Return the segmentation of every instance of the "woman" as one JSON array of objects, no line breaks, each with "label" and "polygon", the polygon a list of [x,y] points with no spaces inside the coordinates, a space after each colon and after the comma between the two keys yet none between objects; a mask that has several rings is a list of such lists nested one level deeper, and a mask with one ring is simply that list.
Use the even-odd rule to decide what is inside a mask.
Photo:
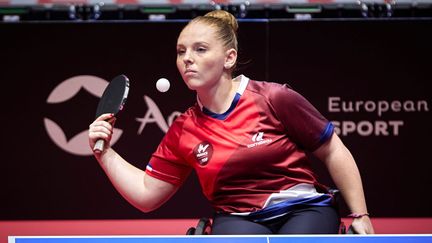
[{"label": "woman", "polygon": [[368,215],[360,176],[353,157],[333,130],[333,126],[303,97],[285,85],[254,81],[242,75],[233,79],[232,74],[237,62],[237,43],[236,32],[238,27],[236,19],[226,11],[216,10],[189,22],[179,35],[177,43],[177,67],[187,86],[197,92],[197,103],[191,107],[174,122],[152,157],[145,171],[136,168],[120,157],[109,145],[114,126],[107,121],[112,118],[112,114],[103,114],[90,125],[89,134],[90,147],[94,146],[95,141],[101,138],[107,141],[106,147],[102,153],[95,153],[96,158],[116,188],[131,204],[145,212],[152,211],[160,206],[172,196],[193,169],[197,172],[204,193],[215,209],[212,234],[283,234],[338,233],[339,217],[332,201],[332,196],[323,185],[318,183],[304,151],[310,151],[325,163],[334,181],[352,212],[354,230],[362,234],[370,234],[374,232]]}]

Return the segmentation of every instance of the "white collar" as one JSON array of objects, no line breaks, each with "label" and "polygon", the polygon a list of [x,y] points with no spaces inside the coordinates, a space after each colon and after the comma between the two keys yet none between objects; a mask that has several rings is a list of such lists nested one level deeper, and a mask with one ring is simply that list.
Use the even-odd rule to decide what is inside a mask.
[{"label": "white collar", "polygon": [[[240,83],[236,92],[237,93],[240,95],[242,95],[246,88],[250,79],[242,74],[236,77],[231,81],[236,82],[240,82]],[[197,102],[201,110],[203,109],[203,106],[197,94]]]}]

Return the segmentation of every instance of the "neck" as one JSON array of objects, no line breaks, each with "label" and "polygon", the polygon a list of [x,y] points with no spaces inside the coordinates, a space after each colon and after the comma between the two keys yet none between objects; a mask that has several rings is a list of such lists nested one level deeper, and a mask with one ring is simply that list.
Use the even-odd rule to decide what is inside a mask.
[{"label": "neck", "polygon": [[215,113],[221,114],[228,110],[235,95],[236,91],[238,87],[238,82],[233,82],[231,75],[227,75],[222,77],[220,81],[214,86],[201,90],[197,90],[198,97],[203,106]]}]

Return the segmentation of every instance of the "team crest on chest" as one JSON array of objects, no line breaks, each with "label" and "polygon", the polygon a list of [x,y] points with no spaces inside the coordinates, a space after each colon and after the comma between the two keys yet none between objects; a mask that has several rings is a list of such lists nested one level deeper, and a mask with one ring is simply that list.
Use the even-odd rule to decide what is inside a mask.
[{"label": "team crest on chest", "polygon": [[212,156],[213,152],[213,147],[209,142],[205,141],[204,141],[195,146],[193,152],[199,164],[203,166],[207,164],[210,160]]}]

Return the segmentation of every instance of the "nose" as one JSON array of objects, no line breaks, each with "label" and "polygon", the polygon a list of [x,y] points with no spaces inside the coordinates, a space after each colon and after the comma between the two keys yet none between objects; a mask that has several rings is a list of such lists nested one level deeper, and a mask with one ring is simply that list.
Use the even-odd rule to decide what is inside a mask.
[{"label": "nose", "polygon": [[186,64],[194,63],[193,62],[192,56],[189,50],[188,50],[186,51],[185,52],[183,56],[183,62]]}]

